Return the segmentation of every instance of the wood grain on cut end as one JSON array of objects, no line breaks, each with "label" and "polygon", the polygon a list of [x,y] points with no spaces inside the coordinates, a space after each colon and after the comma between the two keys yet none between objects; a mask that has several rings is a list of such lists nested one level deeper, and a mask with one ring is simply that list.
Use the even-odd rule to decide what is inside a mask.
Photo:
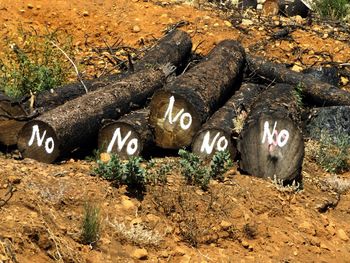
[{"label": "wood grain on cut end", "polygon": [[[282,180],[292,180],[298,176],[300,172],[304,154],[304,144],[303,137],[300,131],[293,121],[286,117],[273,114],[262,114],[257,120],[249,123],[243,130],[241,135],[242,139],[239,147],[241,154],[241,160],[240,165],[241,169],[253,175],[265,178],[269,177],[273,179],[275,177]],[[270,135],[272,140],[268,139]]]},{"label": "wood grain on cut end", "polygon": [[98,147],[100,151],[117,155],[122,159],[128,159],[129,157],[141,155],[140,154],[143,148],[143,143],[139,133],[136,131],[132,125],[122,122],[117,121],[107,124],[100,129],[98,139]]},{"label": "wood grain on cut end", "polygon": [[154,94],[150,106],[150,124],[154,131],[156,144],[162,148],[173,149],[178,149],[190,145],[193,137],[200,127],[201,123],[201,119],[193,106],[183,97],[173,93],[169,90],[160,90]]},{"label": "wood grain on cut end", "polygon": [[192,145],[192,152],[204,159],[211,159],[217,151],[226,151],[230,152],[231,158],[234,159],[236,155],[236,149],[233,145],[232,139],[231,138],[231,134],[222,129],[218,128],[204,129],[197,133],[193,140]]},{"label": "wood grain on cut end", "polygon": [[59,146],[56,134],[52,127],[44,122],[36,120],[34,120],[25,124],[19,133],[17,142],[18,148],[21,153],[23,157],[28,158],[34,159],[39,161],[47,163],[51,163],[55,161],[59,155]]}]

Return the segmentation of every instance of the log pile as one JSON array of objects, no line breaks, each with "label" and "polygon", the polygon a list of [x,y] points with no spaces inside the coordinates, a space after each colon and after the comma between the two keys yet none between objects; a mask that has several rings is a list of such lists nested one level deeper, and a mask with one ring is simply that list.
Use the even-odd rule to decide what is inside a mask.
[{"label": "log pile", "polygon": [[[27,117],[23,119],[14,118],[22,128],[18,136],[17,144],[22,156],[50,163],[84,145],[97,142],[99,150],[126,158],[143,154],[152,143],[164,149],[178,149],[192,146],[192,151],[203,158],[211,158],[216,151],[230,151],[232,159],[237,159],[242,170],[249,174],[265,178],[275,178],[285,181],[291,181],[300,177],[304,153],[304,134],[314,134],[312,128],[341,125],[344,132],[350,131],[349,122],[350,93],[337,87],[335,82],[331,84],[320,80],[317,74],[298,73],[288,69],[285,65],[271,62],[263,58],[247,55],[239,42],[232,40],[225,40],[217,44],[203,60],[169,82],[168,76],[174,71],[173,64],[178,68],[186,66],[191,50],[191,41],[187,34],[180,31],[174,31],[162,39],[157,46],[146,54],[143,60],[135,64],[133,72],[121,77],[112,75],[107,82],[101,84],[96,81],[91,84],[95,90],[73,99],[69,98],[58,99],[59,103],[53,105],[48,98],[47,106],[40,106],[43,112],[40,116],[30,116],[21,105],[0,94],[0,140],[15,142],[5,138],[4,134],[11,134],[11,130],[4,121],[9,121],[8,114]],[[263,81],[259,84],[246,83],[242,73],[245,66],[251,74],[262,77]],[[305,106],[312,110],[305,122],[301,116]],[[46,93],[37,96],[36,106],[40,105],[40,96],[45,99]],[[267,86],[261,83],[266,83],[266,79],[270,81]]]}]

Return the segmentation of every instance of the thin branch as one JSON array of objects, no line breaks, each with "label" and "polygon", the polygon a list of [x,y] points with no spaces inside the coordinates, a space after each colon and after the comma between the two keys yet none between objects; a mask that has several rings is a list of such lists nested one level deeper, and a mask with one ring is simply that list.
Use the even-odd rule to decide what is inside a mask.
[{"label": "thin branch", "polygon": [[50,41],[52,45],[53,45],[61,51],[71,63],[73,66],[76,72],[77,76],[84,88],[86,93],[88,93],[88,90],[81,77],[81,74],[79,72],[77,67],[73,61],[67,54],[65,51],[60,48],[57,44],[52,41]]}]

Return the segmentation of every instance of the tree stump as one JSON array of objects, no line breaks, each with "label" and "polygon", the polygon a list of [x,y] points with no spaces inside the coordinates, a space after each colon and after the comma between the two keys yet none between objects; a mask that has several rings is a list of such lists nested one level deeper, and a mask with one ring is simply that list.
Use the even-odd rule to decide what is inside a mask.
[{"label": "tree stump", "polygon": [[256,57],[249,55],[247,59],[248,66],[250,71],[258,75],[260,75],[266,78],[279,83],[285,83],[296,86],[299,86],[306,102],[319,106],[340,106],[344,105],[350,106],[350,92],[345,91],[333,86],[330,84],[320,81],[311,75],[296,72],[286,68],[285,65],[271,62],[262,58]]},{"label": "tree stump", "polygon": [[220,151],[229,151],[233,160],[236,155],[236,139],[243,127],[244,121],[251,105],[266,86],[249,83],[244,83],[236,93],[226,102],[224,106],[214,113],[206,123],[202,127],[195,136],[192,143],[192,152],[204,159],[211,159],[215,152]]},{"label": "tree stump", "polygon": [[145,108],[130,113],[115,121],[106,124],[100,129],[98,137],[98,149],[102,152],[118,155],[121,159],[128,159],[133,156],[139,156],[144,148],[152,144],[154,140],[152,132],[148,124],[149,112],[149,108]]},{"label": "tree stump", "polygon": [[202,123],[219,107],[223,104],[225,100],[238,88],[245,56],[244,50],[238,42],[231,40],[226,40],[219,43],[209,54],[205,59],[185,73],[177,78],[163,89],[156,92],[152,98],[150,105],[150,124],[154,131],[156,144],[162,148],[175,149],[190,145],[195,134],[199,129]]},{"label": "tree stump", "polygon": [[161,88],[165,83],[167,77],[171,72],[168,67],[159,68],[152,68],[139,71],[127,77],[120,82],[117,82],[106,88],[94,91],[67,102],[63,105],[59,106],[52,110],[43,114],[34,120],[27,123],[19,133],[18,142],[18,147],[23,157],[26,157],[49,163],[55,161],[57,157],[77,148],[81,145],[88,145],[96,138],[99,130],[102,119],[115,119],[130,111],[131,105],[141,105],[152,95],[155,90]]},{"label": "tree stump", "polygon": [[240,168],[249,174],[265,178],[275,178],[285,181],[291,181],[300,177],[304,153],[304,143],[302,134],[299,127],[300,121],[300,116],[293,86],[285,84],[278,84],[263,92],[253,105],[241,133],[238,148],[241,155]]}]

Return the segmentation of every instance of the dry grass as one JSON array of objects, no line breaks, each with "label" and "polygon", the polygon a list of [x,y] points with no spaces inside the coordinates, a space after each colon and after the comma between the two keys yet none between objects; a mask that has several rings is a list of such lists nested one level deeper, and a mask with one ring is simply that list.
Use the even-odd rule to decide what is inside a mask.
[{"label": "dry grass", "polygon": [[342,194],[346,192],[350,189],[350,180],[341,178],[335,175],[333,175],[328,177],[327,177],[325,181],[334,191],[340,194]]}]

